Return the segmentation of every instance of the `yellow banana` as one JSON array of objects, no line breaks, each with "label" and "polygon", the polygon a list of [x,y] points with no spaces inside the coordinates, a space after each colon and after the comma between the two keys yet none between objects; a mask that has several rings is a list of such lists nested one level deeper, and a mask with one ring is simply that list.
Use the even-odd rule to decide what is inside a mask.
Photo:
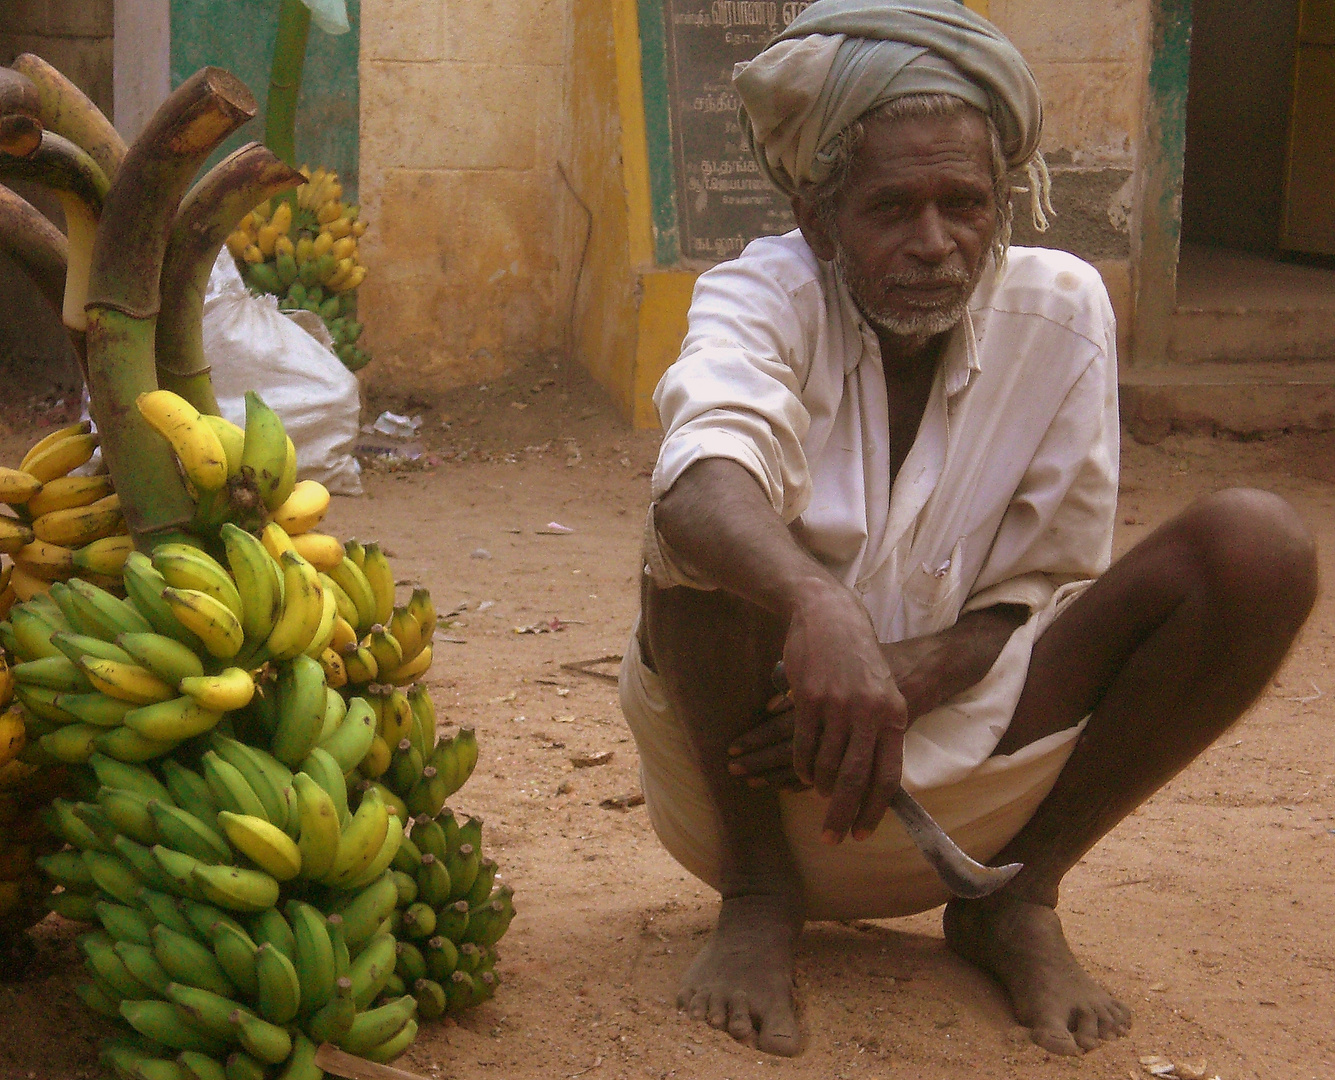
[{"label": "yellow banana", "polygon": [[119,495],[114,493],[85,506],[53,511],[35,519],[32,526],[33,532],[37,539],[68,547],[81,546],[114,534],[124,528]]},{"label": "yellow banana", "polygon": [[191,676],[181,680],[179,688],[183,694],[191,696],[203,707],[221,712],[242,708],[250,702],[254,693],[254,682],[249,672],[237,667],[231,667],[216,675]]},{"label": "yellow banana", "polygon": [[153,552],[152,563],[171,587],[178,589],[197,590],[205,593],[226,606],[239,620],[243,618],[244,609],[238,588],[226,569],[206,552],[187,544],[168,543],[159,545]]},{"label": "yellow banana", "polygon": [[282,882],[296,877],[301,872],[302,858],[298,845],[283,831],[264,819],[256,816],[237,814],[224,810],[218,813],[218,822],[233,846],[276,880]]},{"label": "yellow banana", "polygon": [[339,293],[348,292],[359,287],[366,277],[367,269],[364,265],[356,265],[346,279],[333,289],[334,292]]},{"label": "yellow banana", "polygon": [[232,523],[224,523],[221,533],[231,571],[243,603],[242,625],[246,642],[257,643],[266,640],[282,610],[282,580],[280,567],[256,537]]},{"label": "yellow banana", "polygon": [[358,809],[346,828],[342,830],[337,853],[330,869],[323,879],[326,883],[335,885],[355,879],[371,864],[387,839],[389,828],[389,811],[378,792],[373,788],[366,792]]},{"label": "yellow banana", "polygon": [[303,531],[291,537],[294,550],[313,565],[317,571],[326,573],[333,567],[338,565],[344,557],[343,545],[338,539],[325,533]]},{"label": "yellow banana", "polygon": [[432,660],[433,648],[432,644],[428,644],[412,659],[402,664],[397,668],[387,672],[380,673],[379,677],[396,686],[402,686],[413,682],[421,677],[429,668]]},{"label": "yellow banana", "polygon": [[340,616],[335,619],[334,635],[329,646],[341,655],[344,649],[350,645],[356,646],[358,640],[356,632],[350,623]]},{"label": "yellow banana", "polygon": [[389,623],[394,608],[395,592],[394,575],[387,557],[380,547],[378,543],[370,543],[364,546],[365,557],[361,569],[373,592],[375,606],[374,613],[374,622],[384,625]]},{"label": "yellow banana", "polygon": [[75,570],[117,577],[121,576],[126,559],[135,549],[134,539],[127,535],[114,535],[94,541],[75,550],[72,554],[72,559]]},{"label": "yellow banana", "polygon": [[0,502],[11,504],[26,504],[41,490],[42,484],[32,475],[20,469],[0,467]]},{"label": "yellow banana", "polygon": [[329,572],[329,576],[344,590],[355,606],[358,616],[355,626],[359,633],[365,633],[376,623],[377,599],[374,591],[363,570],[354,563],[351,558],[345,556],[344,560]]},{"label": "yellow banana", "polygon": [[272,494],[271,501],[265,505],[272,511],[281,506],[291,495],[297,483],[297,471],[298,465],[296,447],[289,436],[286,440],[286,454],[282,471],[277,485]]},{"label": "yellow banana", "polygon": [[332,647],[328,647],[320,653],[318,658],[324,670],[327,685],[333,689],[340,689],[348,684],[348,675],[341,655]]},{"label": "yellow banana", "polygon": [[167,587],[162,591],[162,597],[177,620],[184,626],[198,636],[211,655],[220,659],[230,659],[239,652],[244,641],[244,632],[240,621],[231,609],[211,595],[195,589],[178,589]]},{"label": "yellow banana", "polygon": [[197,409],[182,397],[169,390],[157,390],[139,395],[136,403],[145,420],[169,442],[181,463],[185,475],[199,491],[217,491],[227,480],[228,470],[226,453],[212,426],[203,420]]},{"label": "yellow banana", "polygon": [[330,493],[319,481],[305,480],[296,484],[290,496],[272,512],[272,520],[291,536],[296,536],[314,529],[324,517],[330,504]]},{"label": "yellow banana", "polygon": [[141,665],[84,656],[80,663],[94,688],[109,696],[143,705],[168,700],[176,696],[175,688],[164,682]]},{"label": "yellow banana", "polygon": [[273,560],[279,561],[284,551],[295,551],[295,547],[292,539],[282,528],[271,522],[260,532],[260,539],[265,549]]},{"label": "yellow banana", "polygon": [[370,632],[362,642],[370,651],[376,662],[378,672],[388,672],[400,666],[403,661],[402,651],[398,641],[381,625],[377,623],[372,627]]},{"label": "yellow banana", "polygon": [[20,469],[28,472],[28,465],[35,458],[57,443],[72,436],[85,435],[91,432],[92,426],[90,421],[85,420],[49,433],[32,446],[25,454],[20,464]]},{"label": "yellow banana", "polygon": [[321,624],[325,610],[322,590],[314,567],[295,552],[283,552],[280,560],[284,576],[284,600],[283,611],[265,645],[266,652],[274,659],[290,659],[302,653],[310,644]]},{"label": "yellow banana", "polygon": [[58,478],[42,485],[35,495],[27,502],[28,512],[34,519],[52,511],[87,505],[111,494],[113,490],[111,478],[106,473],[94,476],[67,476]]},{"label": "yellow banana", "polygon": [[394,608],[387,628],[400,645],[404,664],[410,661],[420,652],[424,644],[420,623],[405,606]]},{"label": "yellow banana", "polygon": [[287,234],[290,230],[293,218],[291,204],[287,201],[280,201],[274,208],[270,223],[278,230],[279,234]]},{"label": "yellow banana", "polygon": [[[21,602],[31,601],[35,596],[49,592],[50,582],[27,573],[22,567],[15,565],[10,580],[10,586],[13,590],[17,599]],[[5,548],[0,544],[0,552]]]},{"label": "yellow banana", "polygon": [[244,429],[220,416],[202,414],[204,420],[213,430],[224,450],[229,477],[237,475],[240,469],[244,444]]},{"label": "yellow banana", "polygon": [[8,766],[10,762],[16,759],[26,745],[26,728],[21,710],[15,707],[6,710],[0,717],[0,768]]},{"label": "yellow banana", "polygon": [[19,550],[33,541],[34,533],[32,529],[18,521],[6,515],[0,514],[0,551],[6,554],[13,555]]},{"label": "yellow banana", "polygon": [[92,433],[71,435],[51,444],[40,452],[25,459],[24,469],[44,484],[63,476],[87,462],[100,442],[98,436]]},{"label": "yellow banana", "polygon": [[75,570],[74,553],[70,548],[38,539],[13,554],[15,564],[23,567],[28,574],[48,581],[67,580]]}]

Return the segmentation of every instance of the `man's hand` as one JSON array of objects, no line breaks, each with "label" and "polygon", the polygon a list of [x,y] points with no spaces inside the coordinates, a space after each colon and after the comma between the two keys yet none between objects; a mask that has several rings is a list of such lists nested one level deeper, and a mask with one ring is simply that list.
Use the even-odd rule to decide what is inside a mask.
[{"label": "man's hand", "polygon": [[[964,615],[954,626],[935,634],[879,646],[879,651],[904,706],[905,726],[976,683],[988,672],[1014,629],[1024,621],[1028,610],[1018,605],[1001,605]],[[802,790],[810,786],[810,772],[805,778],[797,770],[798,755],[796,733],[800,725],[800,713],[792,693],[778,693],[769,701],[757,724],[730,746],[730,771],[752,786],[771,786],[787,790]],[[855,840],[871,832],[888,804],[888,800],[898,782],[904,728],[899,729],[894,783],[885,794],[875,821],[863,828],[871,815],[860,812],[852,827]],[[867,801],[862,808],[873,807],[878,804]],[[831,815],[826,820],[827,831],[832,826]]]}]

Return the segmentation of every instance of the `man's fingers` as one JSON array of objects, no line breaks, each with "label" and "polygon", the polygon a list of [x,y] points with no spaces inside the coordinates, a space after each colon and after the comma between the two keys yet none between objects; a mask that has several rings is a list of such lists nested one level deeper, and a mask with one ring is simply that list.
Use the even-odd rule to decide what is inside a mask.
[{"label": "man's fingers", "polygon": [[877,742],[876,759],[872,782],[865,796],[851,830],[854,840],[864,840],[874,832],[886,812],[902,778],[902,740],[884,736]]},{"label": "man's fingers", "polygon": [[823,733],[818,719],[804,716],[799,708],[796,715],[792,738],[792,766],[797,776],[806,784],[813,784],[818,745],[823,742]]},{"label": "man's fingers", "polygon": [[858,740],[849,743],[830,793],[830,802],[824,822],[822,838],[826,843],[838,843],[843,839],[856,818],[865,799],[875,761],[875,741]]},{"label": "man's fingers", "polygon": [[735,776],[748,776],[762,774],[778,769],[792,769],[792,750],[790,741],[784,741],[749,752],[729,759],[727,766],[730,773]]},{"label": "man's fingers", "polygon": [[743,757],[749,753],[779,744],[788,744],[793,736],[795,714],[791,710],[769,717],[743,733],[728,747],[729,757]]},{"label": "man's fingers", "polygon": [[844,767],[847,751],[851,748],[849,743],[850,729],[848,724],[840,717],[828,723],[821,732],[819,744],[813,765],[812,778],[815,787],[824,795],[831,796]]}]

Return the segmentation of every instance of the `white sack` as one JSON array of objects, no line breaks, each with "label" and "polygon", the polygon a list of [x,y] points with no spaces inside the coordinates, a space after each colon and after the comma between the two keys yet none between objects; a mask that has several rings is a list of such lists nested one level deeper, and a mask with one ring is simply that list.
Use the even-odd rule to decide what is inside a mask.
[{"label": "white sack", "polygon": [[203,310],[203,347],[222,416],[244,427],[244,393],[253,389],[279,415],[296,447],[299,477],[321,481],[333,494],[361,495],[360,466],[352,452],[360,421],[359,383],[332,350],[332,340],[319,316],[308,311],[279,312],[275,296],[253,296],[246,287],[226,247],[220,253],[211,274]]}]

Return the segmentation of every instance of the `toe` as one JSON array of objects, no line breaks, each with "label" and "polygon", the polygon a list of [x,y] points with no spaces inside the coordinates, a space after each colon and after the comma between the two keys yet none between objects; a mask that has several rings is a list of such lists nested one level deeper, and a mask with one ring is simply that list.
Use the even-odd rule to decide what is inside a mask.
[{"label": "toe", "polygon": [[706,1019],[709,1012],[710,996],[706,991],[697,989],[692,994],[686,1010],[691,1018],[698,1021]]},{"label": "toe", "polygon": [[756,1044],[759,1049],[772,1054],[791,1057],[799,1054],[803,1048],[800,1033],[794,1017],[789,1016],[781,1019],[777,1018],[762,1025]]},{"label": "toe", "polygon": [[713,996],[710,1002],[706,1019],[710,1026],[717,1029],[727,1029],[731,1031],[728,1002],[722,993]]},{"label": "toe", "polygon": [[1030,1034],[1032,1041],[1050,1053],[1068,1056],[1078,1056],[1081,1052],[1080,1048],[1072,1036],[1071,1032],[1062,1027],[1044,1025],[1032,1028]]},{"label": "toe", "polygon": [[729,1033],[734,1039],[749,1046],[755,1045],[756,1031],[752,1020],[750,1007],[746,995],[740,993],[735,995],[728,1004],[726,1025]]},{"label": "toe", "polygon": [[1084,1051],[1092,1050],[1101,1043],[1099,1018],[1093,1010],[1081,1008],[1076,1015],[1074,1028],[1072,1035],[1077,1046]]}]

